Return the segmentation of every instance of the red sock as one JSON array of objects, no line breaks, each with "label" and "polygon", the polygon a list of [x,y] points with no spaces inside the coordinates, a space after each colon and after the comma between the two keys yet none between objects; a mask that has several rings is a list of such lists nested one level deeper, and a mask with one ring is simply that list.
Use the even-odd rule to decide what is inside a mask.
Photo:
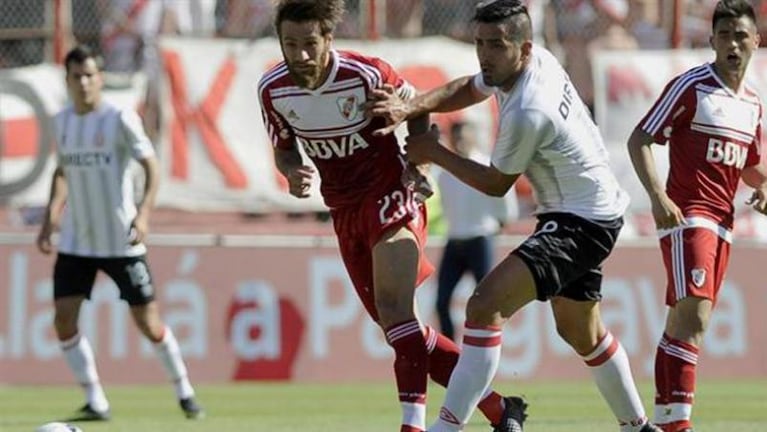
[{"label": "red sock", "polygon": [[655,395],[655,406],[663,406],[669,404],[669,395],[670,393],[668,385],[669,378],[668,377],[667,363],[665,351],[662,347],[667,346],[668,342],[668,336],[664,333],[660,342],[656,350],[654,374],[656,392]]},{"label": "red sock", "polygon": [[[432,380],[444,387],[447,387],[450,377],[459,357],[460,349],[458,345],[452,340],[430,327],[426,327],[425,333],[426,345],[429,357],[429,374]],[[500,422],[503,412],[503,399],[501,395],[492,391],[478,403],[478,408],[492,424],[496,424]]]},{"label": "red sock", "polygon": [[659,356],[664,364],[665,374],[656,384],[664,393],[656,400],[665,400],[668,415],[662,423],[663,431],[674,432],[693,427],[690,420],[694,399],[696,376],[696,371],[699,349],[694,345],[664,336],[659,347]]},{"label": "red sock", "polygon": [[399,400],[403,410],[403,414],[401,432],[417,432],[425,430],[425,410],[427,383],[428,359],[425,340],[417,320],[412,320],[391,326],[385,330],[386,338],[389,345],[393,347],[395,354],[394,368],[399,396]]}]

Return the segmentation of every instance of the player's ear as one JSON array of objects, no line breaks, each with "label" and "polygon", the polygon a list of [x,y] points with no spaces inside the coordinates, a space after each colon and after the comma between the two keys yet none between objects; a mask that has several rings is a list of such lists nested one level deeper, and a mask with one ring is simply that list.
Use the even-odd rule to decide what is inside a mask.
[{"label": "player's ear", "polygon": [[530,56],[532,52],[533,44],[534,43],[530,40],[526,40],[522,42],[520,49],[523,57],[526,58]]}]

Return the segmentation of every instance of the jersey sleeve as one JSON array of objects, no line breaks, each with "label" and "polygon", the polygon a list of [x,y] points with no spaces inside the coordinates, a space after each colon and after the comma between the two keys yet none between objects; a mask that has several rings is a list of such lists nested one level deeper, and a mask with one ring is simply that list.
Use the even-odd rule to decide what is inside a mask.
[{"label": "jersey sleeve", "polygon": [[678,76],[668,83],[659,97],[637,127],[652,136],[655,143],[662,145],[666,143],[670,135],[669,131],[673,131],[675,122],[686,112],[689,117],[695,109],[695,92],[690,80]]},{"label": "jersey sleeve", "polygon": [[525,172],[536,151],[541,147],[549,143],[554,137],[554,125],[550,118],[542,111],[535,109],[527,109],[507,119],[501,119],[501,125],[492,156],[492,164],[500,171],[506,174],[519,174]]},{"label": "jersey sleeve", "polygon": [[408,100],[416,96],[416,88],[401,76],[389,63],[382,59],[378,58],[370,58],[370,64],[380,73],[380,82],[373,82],[371,87],[379,88],[386,84],[392,85],[400,98],[404,100]]},{"label": "jersey sleeve", "polygon": [[295,136],[293,131],[283,116],[277,110],[274,106],[267,87],[259,83],[258,92],[259,104],[265,129],[270,141],[274,147],[282,149],[292,149],[295,145]]},{"label": "jersey sleeve", "polygon": [[128,147],[132,153],[132,157],[138,160],[146,159],[155,155],[155,151],[151,142],[145,133],[141,119],[135,111],[130,109],[125,109],[120,112],[120,119],[122,135],[123,140],[122,144]]}]

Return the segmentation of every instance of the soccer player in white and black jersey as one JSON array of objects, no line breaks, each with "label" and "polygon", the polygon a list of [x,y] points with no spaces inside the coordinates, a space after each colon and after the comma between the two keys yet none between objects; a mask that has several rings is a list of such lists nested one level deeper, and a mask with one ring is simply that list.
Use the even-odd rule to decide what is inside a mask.
[{"label": "soccer player in white and black jersey", "polygon": [[[478,4],[475,15],[475,44],[482,73],[458,79],[406,102],[387,91],[373,91],[378,101],[367,105],[370,114],[385,116],[392,125],[376,132],[387,133],[405,117],[465,108],[495,95],[500,105],[500,126],[489,166],[461,157],[439,144],[439,130],[407,138],[406,152],[411,163],[434,162],[477,189],[493,196],[504,196],[523,172],[529,178],[538,201],[536,232],[495,267],[476,288],[467,305],[462,353],[450,381],[439,419],[428,431],[460,431],[468,421],[480,394],[493,380],[501,357],[502,325],[517,311],[534,300],[550,301],[558,332],[589,368],[599,389],[617,419],[621,432],[659,430],[648,422],[631,374],[628,358],[620,343],[605,327],[600,317],[602,264],[614,247],[629,200],[608,166],[608,155],[597,129],[564,70],[550,52],[531,43],[531,23],[525,7],[519,0],[495,0]],[[503,424],[510,430],[522,431],[525,402],[519,399],[507,406]]]},{"label": "soccer player in white and black jersey", "polygon": [[[342,0],[282,0],[276,5],[275,24],[284,59],[264,74],[259,81],[258,98],[266,129],[274,148],[276,166],[289,182],[289,193],[299,198],[308,197],[311,178],[318,173],[321,182],[320,192],[330,211],[342,258],[357,294],[372,319],[380,326],[395,354],[394,369],[401,412],[400,432],[424,432],[428,378],[445,387],[457,361],[459,348],[453,341],[420,322],[414,307],[415,290],[434,271],[424,252],[427,229],[425,206],[418,197],[420,178],[414,166],[408,164],[394,135],[374,136],[374,131],[385,126],[382,119],[366,117],[361,107],[370,91],[387,85],[403,97],[414,95],[414,89],[384,60],[354,52],[332,49],[333,32],[344,11]],[[480,398],[479,409],[492,424],[500,424],[503,412],[503,397],[488,387]],[[426,117],[409,122],[408,129],[428,130]],[[312,160],[314,168],[308,164],[299,148]]]},{"label": "soccer player in white and black jersey", "polygon": [[[741,179],[755,190],[749,204],[763,214],[767,206],[767,170],[760,162],[763,106],[756,91],[745,83],[746,70],[753,53],[758,49],[760,41],[754,8],[746,0],[724,0],[717,3],[713,14],[711,44],[716,53],[715,61],[695,67],[672,79],[630,137],[628,145],[634,167],[650,198],[652,211],[657,227],[668,281],[666,295],[668,311],[664,332],[656,352],[655,365],[655,421],[666,432],[692,432],[692,412],[695,396],[696,371],[700,346],[727,269],[734,221],[734,198]],[[670,169],[665,188],[658,177],[651,146],[655,143],[669,146]]]},{"label": "soccer player in white and black jersey", "polygon": [[[56,229],[60,231],[53,277],[55,314],[54,327],[67,362],[86,394],[86,403],[72,420],[107,420],[110,416],[110,407],[99,380],[92,349],[86,337],[79,332],[78,321],[81,303],[90,297],[97,273],[102,270],[114,281],[120,292],[120,297],[128,303],[136,326],[153,344],[157,354],[175,388],[179,403],[187,418],[200,418],[203,413],[196,400],[176,338],[160,318],[149,268],[145,258],[146,248],[143,242],[148,230],[149,216],[158,188],[158,167],[153,146],[145,134],[139,117],[135,111],[116,107],[101,99],[103,82],[98,58],[86,47],[75,47],[65,57],[66,82],[72,103],[55,116],[57,147],[57,164],[52,181],[50,199],[37,241],[39,250],[47,255],[53,251],[51,236]],[[138,160],[146,175],[143,199],[137,208],[133,198],[133,190],[128,165],[131,159]]]}]

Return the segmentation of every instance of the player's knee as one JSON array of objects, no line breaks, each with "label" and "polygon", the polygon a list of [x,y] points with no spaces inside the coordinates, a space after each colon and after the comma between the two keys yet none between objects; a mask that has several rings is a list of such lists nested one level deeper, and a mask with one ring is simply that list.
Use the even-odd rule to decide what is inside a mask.
[{"label": "player's knee", "polygon": [[491,296],[481,296],[473,295],[467,303],[466,312],[466,322],[476,325],[488,325],[499,326],[503,324],[504,320],[501,316],[498,306],[498,303],[491,298]]},{"label": "player's knee", "polygon": [[708,317],[696,315],[692,315],[683,320],[678,320],[674,329],[670,332],[672,337],[676,339],[693,343],[699,345],[708,326]]},{"label": "player's knee", "polygon": [[54,329],[59,340],[66,340],[70,339],[76,335],[78,331],[77,320],[76,316],[77,315],[61,311],[56,311],[54,317]]},{"label": "player's knee", "polygon": [[560,337],[578,353],[582,355],[586,355],[594,349],[597,343],[596,339],[588,332],[578,326],[563,324],[557,324],[556,329]]},{"label": "player's knee", "polygon": [[376,291],[376,307],[381,323],[389,325],[415,318],[413,308],[412,298],[404,298],[396,293],[386,290]]}]

